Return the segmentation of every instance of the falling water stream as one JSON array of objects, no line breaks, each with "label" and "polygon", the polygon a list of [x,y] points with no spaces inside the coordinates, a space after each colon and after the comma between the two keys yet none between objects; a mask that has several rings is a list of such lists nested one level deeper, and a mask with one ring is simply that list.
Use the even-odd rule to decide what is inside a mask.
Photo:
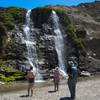
[{"label": "falling water stream", "polygon": [[31,26],[33,25],[30,17],[31,11],[32,10],[28,10],[26,14],[26,22],[23,28],[24,34],[23,42],[26,44],[27,51],[26,51],[27,65],[26,66],[29,70],[30,66],[32,66],[34,71],[35,71],[36,75],[35,80],[39,82],[42,80],[42,77],[39,72],[40,70],[39,71],[38,61],[39,63],[36,49],[36,43],[35,39],[30,35],[34,34],[34,31],[31,30],[34,30],[34,27]]},{"label": "falling water stream", "polygon": [[[22,42],[26,45],[26,59],[27,57],[26,66],[25,64],[26,68],[28,68],[29,70],[30,66],[33,66],[33,70],[34,70],[36,74],[36,78],[35,80],[40,82],[42,80],[42,76],[41,76],[38,63],[39,61],[38,62],[38,57],[36,47],[36,41],[34,36],[31,36],[35,33],[34,32],[35,29],[30,17],[31,11],[32,10],[28,10],[26,14],[26,22],[23,27],[23,34],[24,36],[20,38],[22,38]],[[55,48],[58,56],[58,60],[59,64],[58,64],[60,69],[61,75],[62,73],[64,77],[65,76],[67,75],[65,71],[65,66],[64,51],[64,44],[61,28],[61,26],[59,22],[59,18],[54,10],[53,12],[52,10],[51,19],[52,17],[53,26],[53,30],[55,35],[54,36]]]},{"label": "falling water stream", "polygon": [[65,65],[64,52],[64,48],[65,50],[64,46],[64,42],[61,29],[61,26],[59,22],[59,18],[54,10],[53,12],[52,10],[51,18],[52,16],[53,24],[53,28],[55,36],[54,37],[55,46],[58,57],[58,61],[59,65],[58,63],[61,73],[65,76],[67,76],[66,72],[65,71]]}]

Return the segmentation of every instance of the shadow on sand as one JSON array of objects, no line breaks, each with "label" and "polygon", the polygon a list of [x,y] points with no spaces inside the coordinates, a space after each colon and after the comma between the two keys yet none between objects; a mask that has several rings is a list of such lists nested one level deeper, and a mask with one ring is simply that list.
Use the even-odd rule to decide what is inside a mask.
[{"label": "shadow on sand", "polygon": [[64,98],[60,98],[59,100],[73,100],[69,97],[62,97]]},{"label": "shadow on sand", "polygon": [[29,97],[29,95],[21,95],[20,97],[22,98]]},{"label": "shadow on sand", "polygon": [[55,93],[57,91],[48,91],[48,93]]}]

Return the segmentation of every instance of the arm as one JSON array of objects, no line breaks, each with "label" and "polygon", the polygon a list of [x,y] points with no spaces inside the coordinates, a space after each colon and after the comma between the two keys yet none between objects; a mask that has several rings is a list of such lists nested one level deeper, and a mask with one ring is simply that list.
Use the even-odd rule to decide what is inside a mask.
[{"label": "arm", "polygon": [[26,78],[28,81],[29,77],[29,72],[27,72]]},{"label": "arm", "polygon": [[35,77],[35,73],[33,72],[32,71],[32,76]]},{"label": "arm", "polygon": [[72,74],[71,67],[68,67],[67,71],[68,75],[71,75]]}]

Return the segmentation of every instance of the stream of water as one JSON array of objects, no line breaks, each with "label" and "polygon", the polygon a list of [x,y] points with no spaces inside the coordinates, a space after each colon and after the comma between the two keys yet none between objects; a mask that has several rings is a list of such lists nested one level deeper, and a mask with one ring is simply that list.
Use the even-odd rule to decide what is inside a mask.
[{"label": "stream of water", "polygon": [[39,71],[38,61],[39,63],[38,59],[36,47],[36,43],[35,39],[30,35],[34,34],[34,26],[32,27],[33,24],[30,17],[31,11],[32,10],[28,10],[26,14],[26,22],[23,28],[24,34],[24,39],[23,40],[26,45],[27,50],[26,53],[27,62],[28,62],[26,66],[29,70],[30,66],[32,66],[34,71],[35,71],[36,75],[35,80],[36,81],[40,82],[42,79],[42,77],[40,73],[39,74],[40,69]]},{"label": "stream of water", "polygon": [[60,70],[60,72],[65,76],[67,76],[66,72],[65,69],[66,71],[65,66],[65,64],[64,53],[65,55],[64,51],[65,53],[64,48],[64,44],[63,35],[61,34],[63,34],[61,30],[61,25],[59,21],[59,17],[57,15],[55,11],[52,11],[51,18],[52,16],[53,24],[53,28],[55,36],[54,37],[55,46],[58,57],[58,61],[59,65],[58,63]]}]

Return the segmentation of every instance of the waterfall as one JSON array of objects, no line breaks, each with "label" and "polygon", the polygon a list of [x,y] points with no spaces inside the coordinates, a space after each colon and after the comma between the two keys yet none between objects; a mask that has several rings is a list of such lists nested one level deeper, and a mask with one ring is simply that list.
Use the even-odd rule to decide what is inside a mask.
[{"label": "waterfall", "polygon": [[36,47],[36,41],[34,37],[31,35],[34,34],[34,30],[35,30],[33,26],[33,24],[30,17],[31,11],[32,10],[28,10],[26,14],[26,22],[23,28],[23,32],[24,30],[23,34],[24,34],[22,42],[26,45],[27,50],[26,51],[26,59],[27,57],[26,68],[28,68],[29,70],[30,66],[32,66],[34,71],[35,71],[36,75],[35,79],[36,81],[41,80],[42,80],[42,77],[39,72],[40,70],[39,71],[38,61],[39,63],[38,59]]},{"label": "waterfall", "polygon": [[55,11],[52,11],[51,17],[53,22],[53,28],[55,36],[54,35],[55,48],[58,56],[58,60],[59,64],[58,63],[61,73],[65,76],[67,76],[66,71],[65,73],[66,68],[65,70],[65,65],[64,52],[64,42],[62,34],[61,27],[59,20],[59,18],[56,13]]}]

